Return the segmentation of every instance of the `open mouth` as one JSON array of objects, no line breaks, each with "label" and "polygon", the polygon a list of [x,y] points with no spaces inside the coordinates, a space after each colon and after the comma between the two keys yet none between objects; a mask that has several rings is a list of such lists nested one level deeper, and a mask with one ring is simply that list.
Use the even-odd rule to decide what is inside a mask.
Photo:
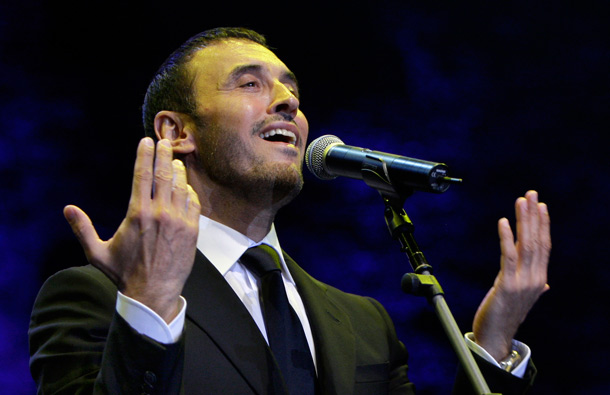
[{"label": "open mouth", "polygon": [[267,141],[276,142],[281,142],[295,145],[297,140],[296,136],[293,132],[283,129],[274,129],[260,134],[259,137]]}]

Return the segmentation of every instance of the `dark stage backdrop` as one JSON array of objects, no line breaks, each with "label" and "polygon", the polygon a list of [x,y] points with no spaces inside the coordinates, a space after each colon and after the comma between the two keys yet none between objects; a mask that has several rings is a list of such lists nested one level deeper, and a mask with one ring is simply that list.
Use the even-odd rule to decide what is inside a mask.
[{"label": "dark stage backdrop", "polygon": [[[310,120],[310,140],[326,133],[336,134],[348,144],[449,164],[452,174],[466,180],[441,195],[417,193],[404,205],[415,224],[417,240],[434,268],[461,329],[468,331],[476,308],[492,283],[500,262],[495,222],[504,215],[514,222],[513,201],[530,189],[537,189],[550,208],[554,243],[549,279],[551,290],[542,297],[516,337],[530,345],[540,372],[534,394],[610,394],[607,291],[610,275],[607,265],[609,169],[607,135],[609,128],[609,7],[606,2],[581,2],[576,5],[533,2],[326,2],[322,5],[258,2],[248,8],[232,2],[226,9],[203,2],[47,2],[26,0],[0,3],[0,164],[2,203],[0,207],[0,392],[14,394],[35,392],[28,370],[27,326],[32,303],[44,278],[67,266],[86,264],[84,257],[61,213],[64,204],[77,204],[89,213],[104,238],[112,235],[127,209],[135,147],[142,134],[139,111],[145,88],[160,62],[187,37],[213,26],[243,25],[265,33],[281,58],[296,72],[302,87],[302,108]],[[410,376],[421,394],[448,394],[457,361],[427,301],[401,293],[400,279],[410,266],[386,230],[379,195],[360,181],[344,179],[323,182],[306,173],[306,187],[296,201],[281,212],[276,224],[283,247],[313,275],[343,290],[375,297],[386,306],[411,354]]]}]

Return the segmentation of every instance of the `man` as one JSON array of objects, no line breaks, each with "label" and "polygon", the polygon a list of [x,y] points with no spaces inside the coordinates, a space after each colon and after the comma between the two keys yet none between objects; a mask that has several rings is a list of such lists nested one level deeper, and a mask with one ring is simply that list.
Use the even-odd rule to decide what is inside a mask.
[{"label": "man", "polygon": [[[290,383],[270,340],[271,322],[264,322],[261,277],[246,265],[246,251],[260,244],[271,246],[279,256],[285,293],[298,317],[315,370],[312,384],[320,394],[414,393],[414,388],[407,378],[407,354],[385,310],[376,301],[338,291],[309,277],[280,247],[273,223],[277,211],[299,193],[303,183],[301,171],[309,124],[299,108],[298,85],[292,72],[267,48],[264,39],[253,31],[234,28],[210,30],[194,37],[170,56],[150,85],[144,105],[144,128],[159,141],[145,137],[138,146],[132,193],[126,217],[111,240],[101,241],[85,212],[71,205],[63,211],[92,265],[64,270],[46,281],[34,306],[30,329],[31,371],[42,393],[210,393],[251,394],[284,393]],[[550,247],[548,212],[532,190],[516,202],[518,244],[506,219],[500,219],[501,271],[475,317],[472,348],[491,362],[480,362],[490,382],[498,382],[505,393],[522,393],[534,375],[525,346],[511,341],[517,329],[540,294],[546,290],[546,269]],[[507,358],[505,364],[517,363],[518,378],[493,365]],[[510,359],[512,348],[519,348],[520,357]],[[314,393],[299,386],[294,392]]]}]

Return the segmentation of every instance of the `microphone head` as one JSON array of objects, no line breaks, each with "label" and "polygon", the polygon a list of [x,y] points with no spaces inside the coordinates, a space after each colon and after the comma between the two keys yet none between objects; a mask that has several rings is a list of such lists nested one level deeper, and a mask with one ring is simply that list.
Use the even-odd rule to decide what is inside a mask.
[{"label": "microphone head", "polygon": [[327,150],[332,146],[339,144],[344,145],[343,141],[333,135],[324,135],[311,142],[306,151],[305,160],[308,168],[313,175],[322,180],[329,180],[338,177],[329,173],[328,173],[324,164]]}]

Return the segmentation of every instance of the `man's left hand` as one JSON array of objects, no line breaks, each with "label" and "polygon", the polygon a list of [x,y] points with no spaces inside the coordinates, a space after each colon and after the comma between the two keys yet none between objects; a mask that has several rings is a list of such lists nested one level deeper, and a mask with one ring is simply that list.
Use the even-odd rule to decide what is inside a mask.
[{"label": "man's left hand", "polygon": [[550,220],[546,204],[538,202],[538,192],[529,190],[525,196],[518,199],[515,204],[517,223],[517,242],[506,218],[499,219],[498,225],[501,251],[501,268],[492,287],[482,302],[474,318],[473,327],[475,342],[485,349],[488,353],[498,361],[504,359],[511,352],[511,343],[520,325],[541,294],[548,290],[547,277],[548,262],[551,249]]}]

